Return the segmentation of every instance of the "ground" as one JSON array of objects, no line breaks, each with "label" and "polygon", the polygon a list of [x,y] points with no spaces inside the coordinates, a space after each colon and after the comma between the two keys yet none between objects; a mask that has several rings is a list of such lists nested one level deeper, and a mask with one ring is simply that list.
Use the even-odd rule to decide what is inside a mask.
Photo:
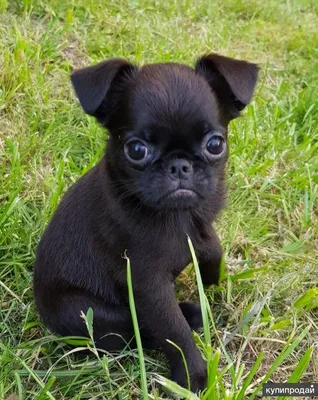
[{"label": "ground", "polygon": [[[228,276],[221,285],[206,290],[215,325],[211,321],[212,354],[221,354],[216,376],[227,368],[209,399],[239,399],[238,392],[247,385],[241,398],[258,398],[258,386],[263,380],[281,382],[289,380],[318,381],[318,317],[317,313],[318,225],[317,201],[318,191],[318,110],[317,106],[318,58],[317,43],[318,9],[316,1],[304,0],[153,1],[147,0],[113,1],[99,0],[0,0],[0,338],[0,399],[138,399],[147,396],[140,388],[140,367],[136,350],[102,358],[81,356],[81,346],[72,347],[46,330],[38,320],[32,292],[32,270],[37,242],[65,190],[99,160],[103,153],[107,133],[82,112],[72,90],[69,78],[71,70],[111,57],[125,57],[136,63],[172,61],[194,64],[196,57],[212,51],[258,63],[261,69],[260,78],[254,99],[241,118],[232,122],[230,128],[230,160],[228,170],[229,204],[215,225],[224,246]],[[167,376],[167,367],[161,354],[145,353],[149,397],[157,399],[174,397],[157,382],[158,374]],[[194,299],[198,296],[194,272],[191,265],[180,278],[177,289],[181,298]],[[248,374],[262,354],[260,364],[249,378]]]}]

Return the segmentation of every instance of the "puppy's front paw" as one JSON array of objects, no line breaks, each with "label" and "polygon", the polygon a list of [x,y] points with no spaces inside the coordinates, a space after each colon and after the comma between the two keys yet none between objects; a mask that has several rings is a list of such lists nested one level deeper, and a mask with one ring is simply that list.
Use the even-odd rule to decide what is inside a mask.
[{"label": "puppy's front paw", "polygon": [[[207,384],[207,373],[206,364],[201,357],[196,364],[188,367],[189,374],[190,380],[190,391],[195,392],[201,391],[205,389]],[[188,384],[187,377],[184,364],[181,362],[171,368],[171,376],[172,380],[176,382],[181,386],[188,388]]]},{"label": "puppy's front paw", "polygon": [[218,285],[220,276],[220,271],[219,267],[217,267],[212,263],[201,263],[200,266],[200,271],[203,285],[208,286],[214,285]]},{"label": "puppy's front paw", "polygon": [[179,304],[181,310],[184,316],[192,330],[197,331],[201,328],[202,328],[203,324],[201,308],[199,304],[188,302],[183,302]]}]

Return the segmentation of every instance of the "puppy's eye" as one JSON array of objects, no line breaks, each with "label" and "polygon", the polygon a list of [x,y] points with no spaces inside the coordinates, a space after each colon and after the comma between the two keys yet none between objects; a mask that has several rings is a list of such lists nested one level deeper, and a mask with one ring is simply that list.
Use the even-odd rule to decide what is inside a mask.
[{"label": "puppy's eye", "polygon": [[218,155],[222,153],[224,148],[224,140],[222,136],[217,135],[213,135],[208,141],[206,145],[206,147],[208,151],[211,155]]},{"label": "puppy's eye", "polygon": [[128,159],[132,161],[139,162],[141,162],[147,158],[148,153],[148,149],[146,145],[142,142],[137,140],[132,140],[125,145],[125,153]]}]

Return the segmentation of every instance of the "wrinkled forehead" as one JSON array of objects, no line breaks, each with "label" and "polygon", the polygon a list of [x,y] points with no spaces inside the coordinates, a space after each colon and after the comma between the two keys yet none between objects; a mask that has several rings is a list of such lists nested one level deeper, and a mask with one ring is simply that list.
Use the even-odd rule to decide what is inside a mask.
[{"label": "wrinkled forehead", "polygon": [[186,134],[187,131],[204,124],[219,125],[219,116],[217,102],[207,82],[201,77],[196,74],[194,70],[184,65],[176,64],[156,64],[148,65],[142,68],[135,81],[132,97],[132,113],[136,129],[140,130],[144,129],[155,130],[160,127],[161,131],[168,131],[175,134]]}]

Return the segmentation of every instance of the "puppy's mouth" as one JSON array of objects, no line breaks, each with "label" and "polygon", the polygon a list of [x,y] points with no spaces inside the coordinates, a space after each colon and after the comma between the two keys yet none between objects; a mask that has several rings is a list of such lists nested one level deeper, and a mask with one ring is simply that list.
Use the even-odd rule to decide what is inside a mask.
[{"label": "puppy's mouth", "polygon": [[176,199],[174,200],[181,199],[193,199],[197,197],[197,193],[194,191],[190,189],[187,189],[179,188],[177,189],[172,191],[165,196],[168,199],[172,199],[170,200]]},{"label": "puppy's mouth", "polygon": [[157,204],[160,208],[177,209],[187,209],[195,207],[198,203],[199,197],[200,197],[197,192],[191,189],[187,189],[179,187],[179,188],[174,189],[163,195]]}]

